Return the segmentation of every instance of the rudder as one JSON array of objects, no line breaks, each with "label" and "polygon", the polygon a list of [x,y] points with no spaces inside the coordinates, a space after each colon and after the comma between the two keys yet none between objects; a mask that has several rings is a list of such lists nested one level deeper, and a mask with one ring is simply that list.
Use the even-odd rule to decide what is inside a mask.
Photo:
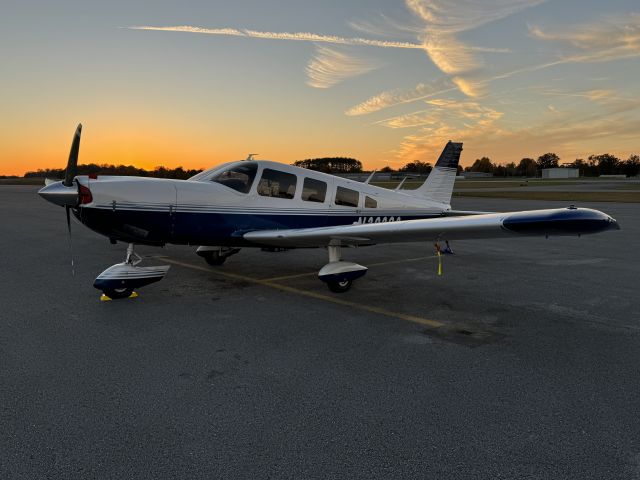
[{"label": "rudder", "polygon": [[449,141],[444,148],[439,158],[424,184],[415,190],[404,192],[440,203],[446,204],[450,204],[454,182],[456,177],[458,164],[462,150],[463,143],[458,143]]}]

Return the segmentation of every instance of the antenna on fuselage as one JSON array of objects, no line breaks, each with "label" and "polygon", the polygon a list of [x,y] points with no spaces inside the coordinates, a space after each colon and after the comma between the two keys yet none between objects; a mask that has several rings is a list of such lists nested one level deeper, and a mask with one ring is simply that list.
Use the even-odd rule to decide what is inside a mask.
[{"label": "antenna on fuselage", "polygon": [[405,176],[402,180],[399,185],[396,186],[395,190],[401,190],[403,185],[405,182],[409,177],[407,176]]},{"label": "antenna on fuselage", "polygon": [[254,157],[260,154],[255,153],[251,153],[249,154],[248,155],[248,156],[245,161],[250,161],[254,160]]},{"label": "antenna on fuselage", "polygon": [[367,184],[369,184],[374,177],[377,171],[378,170],[373,170],[371,174],[369,176],[365,181],[364,183]]}]

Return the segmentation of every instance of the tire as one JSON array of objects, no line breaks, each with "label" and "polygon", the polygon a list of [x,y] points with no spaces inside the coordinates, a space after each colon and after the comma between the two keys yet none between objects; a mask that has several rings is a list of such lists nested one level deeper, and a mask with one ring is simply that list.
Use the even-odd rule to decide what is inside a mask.
[{"label": "tire", "polygon": [[115,289],[103,290],[103,294],[112,299],[117,299],[128,298],[133,292],[133,288],[121,288],[119,289]]},{"label": "tire", "polygon": [[220,252],[211,252],[204,256],[205,261],[210,265],[213,266],[218,266],[222,265],[226,261],[227,257],[226,255],[222,255]]},{"label": "tire", "polygon": [[347,291],[351,288],[353,281],[351,280],[346,280],[342,281],[333,281],[327,282],[327,287],[328,285],[329,290],[335,293],[343,293]]}]

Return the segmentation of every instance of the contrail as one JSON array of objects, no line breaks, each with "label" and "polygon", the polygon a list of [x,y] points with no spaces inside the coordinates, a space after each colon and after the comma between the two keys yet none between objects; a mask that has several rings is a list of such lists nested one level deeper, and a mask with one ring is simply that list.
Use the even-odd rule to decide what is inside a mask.
[{"label": "contrail", "polygon": [[245,29],[223,28],[206,28],[190,26],[131,26],[127,29],[140,30],[165,31],[197,33],[205,34],[256,38],[280,40],[302,41],[348,45],[362,45],[389,48],[416,49],[424,49],[424,45],[415,43],[392,41],[385,41],[361,38],[350,38],[337,36],[323,35],[305,32],[291,33],[265,32]]}]

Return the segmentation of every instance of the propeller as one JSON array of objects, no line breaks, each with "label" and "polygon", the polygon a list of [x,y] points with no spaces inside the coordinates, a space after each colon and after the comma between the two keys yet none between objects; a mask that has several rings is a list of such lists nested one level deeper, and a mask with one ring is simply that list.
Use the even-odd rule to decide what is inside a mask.
[{"label": "propeller", "polygon": [[70,211],[71,207],[65,205],[66,217],[67,227],[68,231],[69,245],[70,259],[72,272],[72,276],[75,276],[75,267],[73,251],[73,247],[71,229]]},{"label": "propeller", "polygon": [[82,124],[78,124],[78,125],[73,138],[68,160],[67,167],[65,173],[65,177],[63,183],[64,186],[69,187],[73,186],[73,179],[75,178],[77,171],[77,166],[80,143],[82,128]]},{"label": "propeller", "polygon": [[[64,179],[63,184],[66,187],[73,187],[73,181],[76,175],[80,143],[82,128],[82,124],[78,124],[73,138]],[[71,229],[71,222],[70,211],[72,207],[69,204],[65,205],[67,227],[68,231],[70,256],[72,272],[72,276],[75,276],[75,266],[73,252],[73,247]]]},{"label": "propeller", "polygon": [[37,192],[46,200],[54,204],[65,207],[66,215],[67,228],[69,235],[69,245],[71,258],[72,274],[75,274],[71,233],[71,218],[70,211],[78,206],[79,202],[79,186],[73,182],[76,176],[80,143],[82,128],[82,124],[78,124],[73,138],[63,182],[45,179],[45,186]]}]

